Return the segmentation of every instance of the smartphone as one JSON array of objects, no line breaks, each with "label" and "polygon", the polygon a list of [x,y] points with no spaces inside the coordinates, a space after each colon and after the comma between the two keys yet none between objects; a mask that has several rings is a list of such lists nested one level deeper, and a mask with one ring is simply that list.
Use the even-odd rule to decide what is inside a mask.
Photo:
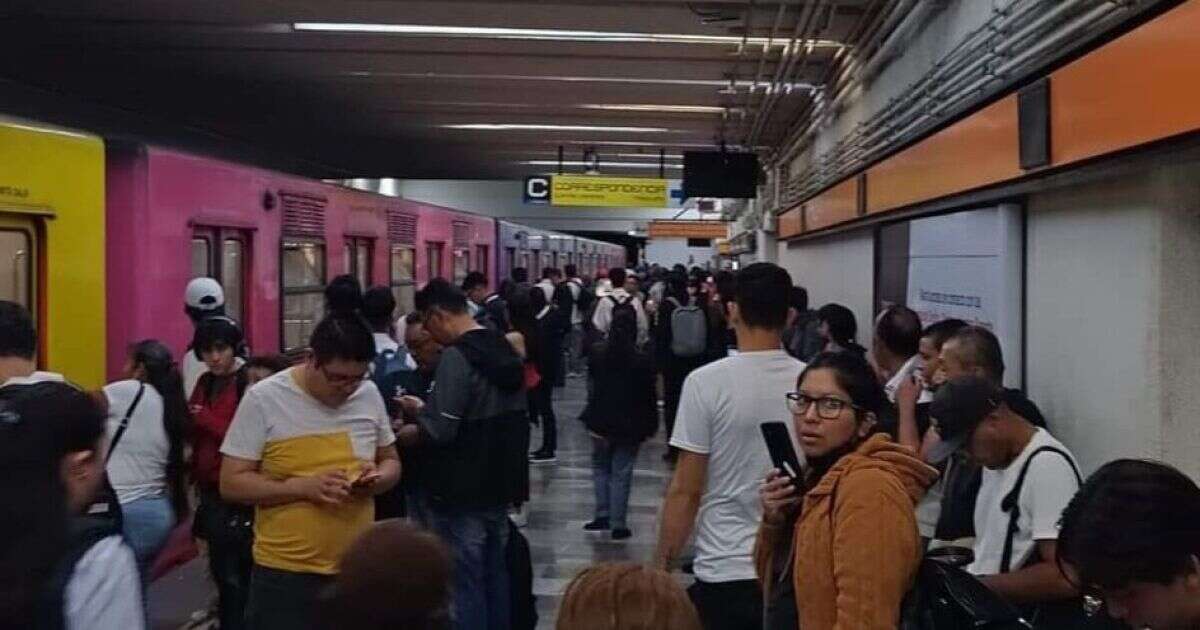
[{"label": "smartphone", "polygon": [[774,466],[790,478],[798,491],[802,486],[802,478],[803,470],[797,455],[786,424],[780,421],[762,422],[760,427]]}]

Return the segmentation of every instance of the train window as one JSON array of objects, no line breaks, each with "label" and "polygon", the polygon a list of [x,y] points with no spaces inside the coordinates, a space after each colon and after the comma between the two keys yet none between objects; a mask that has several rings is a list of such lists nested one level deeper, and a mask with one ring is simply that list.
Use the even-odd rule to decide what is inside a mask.
[{"label": "train window", "polygon": [[222,241],[221,254],[221,272],[220,276],[226,299],[226,312],[228,316],[239,322],[244,322],[244,289],[246,262],[246,251],[245,242],[238,238],[227,238]]},{"label": "train window", "polygon": [[475,255],[476,259],[475,266],[475,270],[487,276],[489,272],[489,262],[488,258],[489,248],[485,245],[475,245]]},{"label": "train window", "polygon": [[460,249],[455,249],[453,252],[453,279],[455,284],[461,284],[469,271],[469,254],[468,250]]},{"label": "train window", "polygon": [[213,272],[210,255],[211,249],[211,245],[208,237],[194,237],[191,242],[191,278],[206,277],[213,277]]},{"label": "train window", "polygon": [[12,229],[2,229],[0,233],[0,299],[19,303],[32,311],[31,281],[32,275],[32,241],[30,233],[24,230]]},{"label": "train window", "polygon": [[511,247],[506,248],[506,254],[508,266],[509,274],[517,265],[516,249]]},{"label": "train window", "polygon": [[345,240],[344,259],[346,273],[354,276],[360,283],[364,290],[370,287],[373,280],[372,267],[373,239],[349,237]]},{"label": "train window", "polygon": [[443,277],[443,256],[444,244],[439,242],[426,242],[427,258],[427,280],[431,280],[435,278]]},{"label": "train window", "polygon": [[399,314],[407,314],[415,309],[415,271],[414,250],[408,247],[394,246],[391,250],[391,284],[393,294],[396,300]]},{"label": "train window", "polygon": [[325,244],[319,242],[288,240],[283,242],[281,258],[283,299],[282,345],[285,352],[300,349],[307,345],[311,333],[322,316],[324,307],[323,291],[326,280]]}]

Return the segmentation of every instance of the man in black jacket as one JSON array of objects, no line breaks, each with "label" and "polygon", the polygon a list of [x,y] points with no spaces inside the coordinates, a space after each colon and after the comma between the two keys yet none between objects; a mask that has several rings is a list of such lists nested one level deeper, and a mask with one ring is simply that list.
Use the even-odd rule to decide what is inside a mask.
[{"label": "man in black jacket", "polygon": [[428,515],[432,527],[447,543],[455,558],[455,624],[460,630],[508,626],[510,607],[505,555],[508,536],[507,506],[517,502],[525,490],[529,436],[522,361],[502,334],[482,326],[470,315],[464,293],[444,280],[434,279],[416,295],[416,307],[424,317],[426,330],[445,348],[437,369],[433,392],[427,404],[414,397],[404,397],[401,403],[406,412],[417,416],[421,442],[429,447],[423,464],[424,490],[429,500]]},{"label": "man in black jacket", "polygon": [[462,288],[469,301],[468,307],[474,317],[480,324],[505,334],[509,329],[509,320],[507,302],[497,293],[488,293],[488,282],[486,277],[483,273],[477,271],[469,273],[463,281]]}]

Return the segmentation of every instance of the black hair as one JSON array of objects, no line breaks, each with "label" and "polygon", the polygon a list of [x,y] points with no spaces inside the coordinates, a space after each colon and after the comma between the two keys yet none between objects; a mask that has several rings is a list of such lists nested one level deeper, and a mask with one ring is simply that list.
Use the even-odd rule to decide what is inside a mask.
[{"label": "black hair", "polygon": [[830,303],[820,308],[817,314],[818,320],[825,323],[828,327],[830,336],[835,343],[844,347],[852,347],[858,345],[856,340],[857,330],[856,318],[850,308],[834,303]]},{"label": "black hair", "polygon": [[878,319],[876,326],[876,334],[887,350],[900,357],[912,357],[918,353],[921,334],[921,322],[919,316],[913,311],[905,306],[899,305],[892,305],[887,308]]},{"label": "black hair", "polygon": [[714,283],[717,292],[720,296],[723,303],[733,302],[735,298],[737,276],[734,272],[727,270],[720,270],[714,277]]},{"label": "black hair", "polygon": [[748,327],[764,329],[781,329],[786,325],[788,306],[788,295],[793,283],[788,272],[778,265],[763,262],[751,264],[738,272],[734,288],[735,299],[742,319]]},{"label": "black hair", "polygon": [[664,297],[673,297],[683,305],[688,305],[690,300],[687,289],[688,285],[688,280],[685,274],[673,272],[667,275]]},{"label": "black hair", "polygon": [[625,269],[620,267],[616,267],[608,270],[608,277],[612,284],[614,289],[619,288],[624,284],[627,274]]},{"label": "black hair", "polygon": [[236,355],[241,350],[244,339],[243,333],[239,326],[227,317],[215,317],[200,321],[194,331],[192,343],[192,351],[197,360],[203,361],[202,353],[224,346],[233,349]]},{"label": "black hair", "polygon": [[808,373],[820,369],[827,369],[833,372],[838,386],[848,394],[851,401],[861,414],[871,411],[876,417],[878,429],[890,404],[874,370],[863,356],[856,353],[846,352],[823,352],[814,357],[801,374],[797,382],[801,384]]},{"label": "black hair", "polygon": [[461,284],[461,288],[464,293],[467,293],[479,287],[485,287],[489,284],[487,278],[482,272],[476,271],[472,271],[467,274]]},{"label": "black hair", "polygon": [[998,338],[989,330],[981,326],[971,325],[961,329],[950,338],[960,347],[956,355],[966,366],[980,368],[988,379],[998,385],[1002,383],[1005,369],[1002,351]]},{"label": "black hair", "polygon": [[544,295],[539,288],[534,287],[529,291],[514,291],[508,302],[511,329],[523,335],[525,343],[527,361],[540,355],[540,337],[534,308],[531,299],[535,291],[544,299]]},{"label": "black hair", "polygon": [[523,267],[514,267],[511,272],[511,278],[514,282],[519,284],[528,282],[528,270]]},{"label": "black hair", "polygon": [[415,308],[427,315],[430,310],[435,308],[456,315],[468,313],[467,298],[461,290],[442,278],[434,278],[425,285],[415,296]]},{"label": "black hair", "polygon": [[28,309],[17,303],[5,300],[0,300],[0,357],[16,357],[33,361],[36,351],[36,333],[32,317]]},{"label": "black hair", "polygon": [[247,369],[263,369],[273,373],[277,373],[286,370],[292,366],[292,362],[285,355],[273,354],[271,355],[259,355],[253,356],[246,360],[244,367]]},{"label": "black hair", "polygon": [[564,268],[565,275],[568,277],[575,277],[578,275],[577,268],[576,264],[567,264]]},{"label": "black hair", "polygon": [[68,497],[61,475],[61,462],[68,454],[97,449],[105,429],[105,415],[91,396],[67,384],[54,382],[30,385],[28,392],[17,399],[0,402],[0,496],[5,497],[0,509],[0,617],[6,627],[38,627],[43,590],[70,542]]},{"label": "black hair", "polygon": [[187,486],[184,463],[184,443],[191,430],[191,416],[188,402],[184,389],[183,378],[170,350],[158,340],[148,339],[136,343],[130,348],[129,357],[133,364],[143,368],[146,382],[156,390],[163,400],[163,424],[169,444],[166,471],[166,476],[170,492],[169,499],[178,522],[189,514]]},{"label": "black hair", "polygon": [[940,349],[949,338],[953,336],[962,329],[969,325],[961,319],[950,318],[938,321],[927,326],[921,333],[921,338],[929,338],[937,349]]},{"label": "black hair", "polygon": [[423,313],[415,310],[405,316],[405,324],[409,326],[414,325],[423,325],[425,320]]},{"label": "black hair", "polygon": [[396,302],[395,297],[389,287],[381,286],[375,286],[365,292],[362,299],[362,316],[375,332],[390,333],[394,325]]},{"label": "black hair", "polygon": [[1063,512],[1058,540],[1057,562],[1060,568],[1068,564],[1077,575],[1080,589],[1121,589],[1133,582],[1168,584],[1192,570],[1192,557],[1200,557],[1200,487],[1180,471],[1159,462],[1124,459],[1105,464],[1085,482]]},{"label": "black hair", "polygon": [[799,313],[805,313],[808,309],[808,292],[803,286],[796,285],[789,291],[789,306],[794,309]]},{"label": "black hair", "polygon": [[542,273],[542,278],[544,279],[560,277],[562,272],[558,269],[553,267],[544,267]]},{"label": "black hair", "polygon": [[336,277],[325,289],[326,315],[315,327],[310,337],[309,347],[318,365],[323,365],[335,360],[368,363],[374,359],[376,353],[373,332],[361,313],[363,305],[363,297],[358,280],[349,274]]}]

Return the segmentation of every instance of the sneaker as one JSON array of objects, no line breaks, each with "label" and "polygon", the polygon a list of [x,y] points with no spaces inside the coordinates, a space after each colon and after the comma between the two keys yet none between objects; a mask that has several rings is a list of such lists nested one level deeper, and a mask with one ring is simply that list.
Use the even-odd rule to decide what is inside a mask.
[{"label": "sneaker", "polygon": [[528,504],[523,504],[519,507],[509,509],[509,518],[517,528],[525,528],[528,524]]},{"label": "sneaker", "polygon": [[548,464],[557,462],[557,458],[555,454],[546,452],[539,451],[531,454],[530,457],[530,462],[534,464]]},{"label": "sneaker", "polygon": [[613,529],[611,535],[612,539],[616,541],[628,539],[632,536],[631,530],[627,528],[617,528]]},{"label": "sneaker", "polygon": [[584,525],[584,531],[603,531],[608,530],[611,528],[609,519],[605,518],[598,518]]}]

